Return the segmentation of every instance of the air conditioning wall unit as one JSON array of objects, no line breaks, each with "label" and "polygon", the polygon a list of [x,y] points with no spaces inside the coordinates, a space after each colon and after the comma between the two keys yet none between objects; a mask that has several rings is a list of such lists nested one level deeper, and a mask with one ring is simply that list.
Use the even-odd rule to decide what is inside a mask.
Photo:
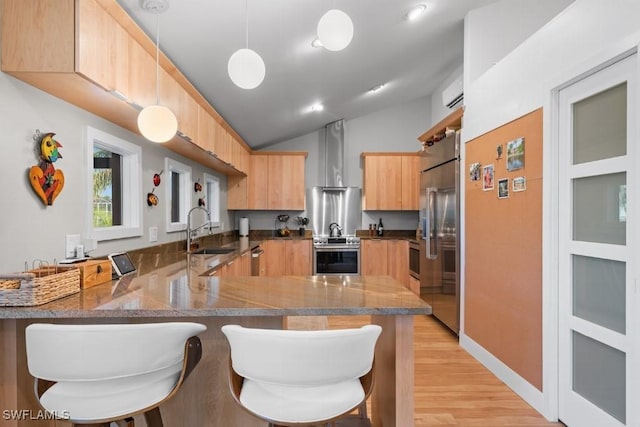
[{"label": "air conditioning wall unit", "polygon": [[448,108],[452,109],[462,103],[463,99],[463,76],[459,75],[447,88],[445,88],[442,94],[443,100],[443,105]]}]

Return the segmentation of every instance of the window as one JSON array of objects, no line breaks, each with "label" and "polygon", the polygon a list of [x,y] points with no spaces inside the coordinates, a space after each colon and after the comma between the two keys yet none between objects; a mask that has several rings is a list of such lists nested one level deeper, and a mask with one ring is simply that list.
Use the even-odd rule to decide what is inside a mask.
[{"label": "window", "polygon": [[99,241],[138,236],[142,235],[141,180],[141,151],[140,147],[96,129],[87,126],[87,169],[89,173],[87,191],[87,235],[91,238]]},{"label": "window", "polygon": [[191,204],[190,190],[191,186],[191,167],[169,158],[165,158],[165,169],[168,173],[168,178],[166,181],[166,196],[167,218],[167,232],[173,232],[186,230],[187,217]]},{"label": "window", "polygon": [[211,227],[220,227],[220,180],[214,176],[206,173],[204,174],[205,188],[205,199],[206,207],[210,212]]}]

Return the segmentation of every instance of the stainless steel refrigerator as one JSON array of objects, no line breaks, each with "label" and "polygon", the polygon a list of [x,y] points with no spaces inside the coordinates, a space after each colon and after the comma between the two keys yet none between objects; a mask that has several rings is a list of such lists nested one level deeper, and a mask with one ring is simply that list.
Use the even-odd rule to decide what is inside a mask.
[{"label": "stainless steel refrigerator", "polygon": [[460,140],[458,131],[429,147],[421,154],[420,163],[421,174],[420,181],[420,212],[422,231],[420,250],[421,259],[420,266],[421,298],[432,306],[433,314],[457,335],[459,331],[460,305],[460,258],[459,233],[460,167],[459,148]]}]

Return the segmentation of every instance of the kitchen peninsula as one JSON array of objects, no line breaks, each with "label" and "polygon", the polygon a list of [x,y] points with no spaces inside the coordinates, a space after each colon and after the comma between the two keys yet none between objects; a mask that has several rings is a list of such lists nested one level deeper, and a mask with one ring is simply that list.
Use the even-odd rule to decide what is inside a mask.
[{"label": "kitchen peninsula", "polygon": [[[220,329],[221,325],[234,323],[253,327],[282,328],[284,316],[371,315],[371,322],[382,326],[383,330],[376,349],[376,383],[372,398],[372,420],[374,426],[404,426],[413,425],[413,319],[414,315],[430,314],[431,308],[399,283],[387,276],[347,276],[211,277],[206,274],[221,256],[183,255],[177,261],[135,276],[126,276],[118,281],[89,288],[68,297],[37,307],[0,307],[0,342],[3,350],[0,362],[0,410],[37,410],[38,406],[33,395],[33,382],[26,369],[24,330],[28,324],[37,322],[82,323],[112,323],[178,321],[196,321],[206,325],[209,329],[202,334],[203,358],[175,398],[160,408],[167,426],[260,426],[265,424],[245,413],[233,400],[227,387],[228,348]],[[66,423],[39,420],[3,420],[3,426],[58,426]],[[122,357],[127,357],[127,349],[122,349]]]}]

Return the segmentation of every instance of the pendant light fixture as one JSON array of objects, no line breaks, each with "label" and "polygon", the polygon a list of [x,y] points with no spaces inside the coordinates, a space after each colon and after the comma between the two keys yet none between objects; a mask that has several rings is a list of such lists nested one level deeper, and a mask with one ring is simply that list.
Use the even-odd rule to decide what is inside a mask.
[{"label": "pendant light fixture", "polygon": [[248,23],[248,8],[247,4],[248,0],[245,0],[245,39],[246,47],[238,50],[231,56],[228,62],[228,73],[230,78],[234,84],[243,89],[253,89],[259,86],[264,79],[266,72],[266,68],[263,60],[258,53],[248,47],[249,36]]},{"label": "pendant light fixture", "polygon": [[343,11],[334,8],[325,13],[320,19],[317,26],[317,36],[319,40],[326,49],[332,51],[339,51],[345,49],[350,43],[354,34],[354,28],[351,18]]},{"label": "pendant light fixture", "polygon": [[137,121],[138,128],[143,136],[150,141],[157,143],[163,143],[168,141],[175,136],[178,128],[177,118],[174,114],[168,107],[160,105],[159,98],[159,31],[159,14],[165,11],[169,5],[167,0],[140,0],[140,4],[143,9],[156,14],[156,104],[146,107],[139,113]]}]

